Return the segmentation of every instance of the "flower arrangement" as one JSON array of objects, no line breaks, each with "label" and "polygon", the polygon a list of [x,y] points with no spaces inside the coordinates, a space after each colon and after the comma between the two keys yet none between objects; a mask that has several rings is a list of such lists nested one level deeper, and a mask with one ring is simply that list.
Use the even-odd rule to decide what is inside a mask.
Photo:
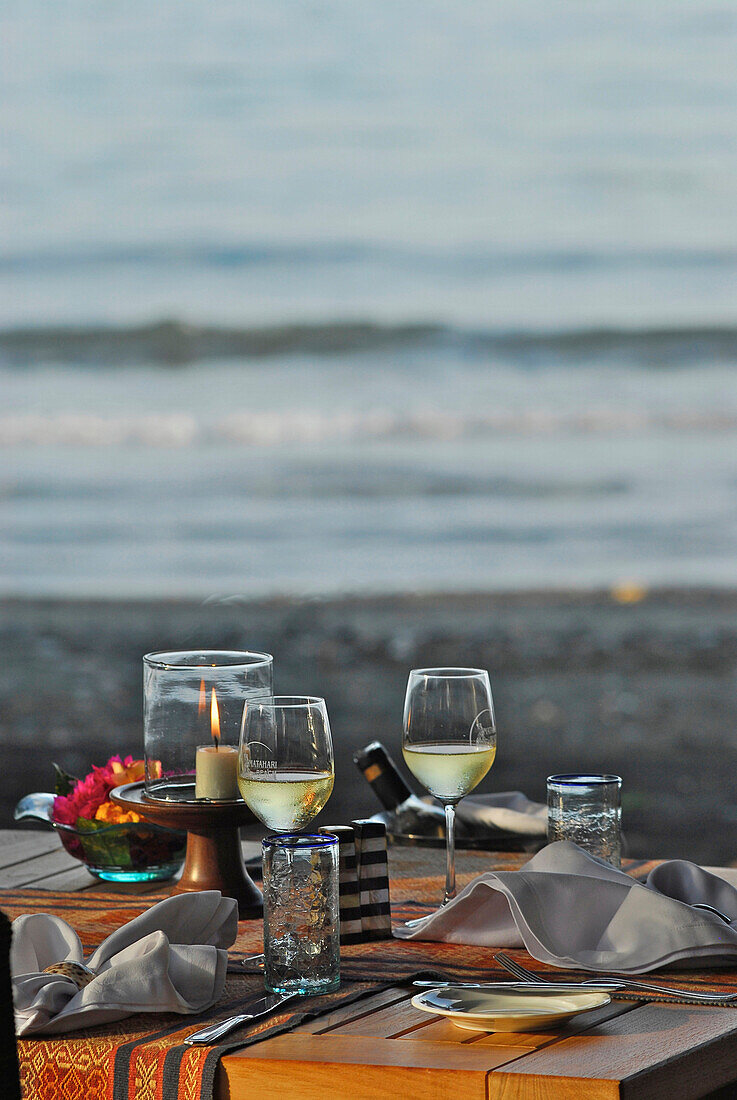
[{"label": "flower arrangement", "polygon": [[110,791],[121,785],[140,781],[144,776],[144,761],[117,755],[110,758],[104,766],[96,766],[82,779],[75,778],[56,765],[55,795],[49,817],[69,854],[83,861],[91,872],[101,878],[116,881],[137,881],[170,877],[180,866],[183,858],[185,836],[181,833],[147,823],[138,813],[126,811],[110,799]]},{"label": "flower arrangement", "polygon": [[110,790],[121,785],[139,781],[144,777],[144,760],[133,760],[131,755],[122,760],[118,754],[111,757],[103,767],[93,766],[92,771],[82,780],[74,778],[55,765],[56,775],[55,793],[52,820],[57,823],[77,827],[80,819],[86,822],[98,821],[104,824],[115,824],[142,821],[141,816],[134,812],[124,810],[109,799]]}]

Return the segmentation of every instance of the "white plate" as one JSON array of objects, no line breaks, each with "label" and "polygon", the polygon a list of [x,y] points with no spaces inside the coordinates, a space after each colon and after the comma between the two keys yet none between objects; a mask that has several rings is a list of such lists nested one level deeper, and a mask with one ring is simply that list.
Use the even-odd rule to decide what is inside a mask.
[{"label": "white plate", "polygon": [[448,1017],[459,1027],[473,1031],[492,1032],[519,1032],[545,1030],[564,1023],[576,1015],[607,1004],[611,999],[608,993],[601,991],[585,991],[568,993],[513,990],[470,989],[459,986],[449,985],[424,991],[413,998],[411,1003],[416,1009]]}]

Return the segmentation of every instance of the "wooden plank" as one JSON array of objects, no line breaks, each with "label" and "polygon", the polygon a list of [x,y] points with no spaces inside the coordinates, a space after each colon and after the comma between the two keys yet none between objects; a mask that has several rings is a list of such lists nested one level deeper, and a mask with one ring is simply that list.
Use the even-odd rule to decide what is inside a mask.
[{"label": "wooden plank", "polygon": [[[520,1096],[527,1100],[621,1100],[620,1085],[615,1081],[604,1081],[571,1077],[565,1078],[536,1077],[532,1075],[526,1077],[520,1091],[512,1076],[498,1081],[494,1074],[489,1074],[489,1089],[486,1100],[520,1100]],[[659,1100],[673,1100],[673,1098],[660,1095]]]},{"label": "wooden plank", "polygon": [[85,891],[89,889],[100,888],[105,889],[106,885],[89,873],[80,861],[73,860],[72,864],[59,871],[46,875],[38,880],[27,883],[26,887],[40,890],[76,892]]},{"label": "wooden plank", "polygon": [[[414,1029],[429,1026],[433,1021],[433,1016],[412,1007],[409,996],[405,995],[404,999],[396,1003],[388,1005],[373,1012],[332,1028],[331,1035],[350,1036],[372,1036],[384,1038],[393,1038]],[[462,1041],[462,1037],[457,1037],[454,1041]]]},{"label": "wooden plank", "polygon": [[[484,1033],[468,1031],[458,1028],[450,1019],[439,1017],[434,1018],[428,1017],[430,1022],[421,1028],[416,1028],[397,1036],[398,1041],[404,1042],[409,1040],[427,1042],[450,1042],[466,1044],[477,1042],[486,1037]],[[521,1034],[515,1035],[510,1033],[504,1037],[509,1041],[504,1045],[524,1045],[532,1048],[537,1044],[533,1042],[524,1042],[524,1038]]]},{"label": "wooden plank", "polygon": [[529,1100],[542,1096],[565,1100],[586,1095],[594,1100],[616,1096],[626,1100],[691,1100],[737,1079],[737,1013],[734,1009],[649,1003],[622,1014],[581,1035],[565,1037],[539,1050],[531,1052],[512,1066],[492,1073],[489,1080],[489,1100]]},{"label": "wooden plank", "polygon": [[50,828],[44,831],[36,830],[3,830],[0,834],[0,886],[2,882],[2,869],[35,857],[44,853],[61,849],[61,843],[58,836]]},{"label": "wooden plank", "polygon": [[0,877],[0,888],[11,889],[34,886],[48,877],[80,866],[79,862],[67,853],[62,847],[55,849],[4,868]]},{"label": "wooden plank", "polygon": [[320,1034],[330,1031],[334,1028],[370,1014],[377,1009],[396,1002],[406,1000],[407,991],[397,986],[379,993],[365,997],[349,1005],[341,1006],[331,1013],[319,1017],[300,1026],[299,1032]]},{"label": "wooden plank", "polygon": [[510,1034],[501,1032],[479,1035],[478,1042],[488,1046],[513,1044],[538,1049],[571,1036],[589,1031],[598,1027],[602,1024],[640,1006],[640,1002],[615,1000],[609,1004],[576,1017],[560,1028],[547,1031]]},{"label": "wooden plank", "polygon": [[146,895],[166,887],[168,882],[115,883],[101,880],[87,871],[83,863],[66,852],[57,834],[50,830],[45,832],[24,830],[2,830],[0,834],[0,889],[27,888],[74,892],[93,889],[137,895]]},{"label": "wooden plank", "polygon": [[262,858],[262,846],[260,841],[242,840],[241,847],[244,861],[248,862],[251,861],[260,863]]},{"label": "wooden plank", "polygon": [[265,1100],[294,1096],[309,1100],[384,1100],[396,1090],[403,1096],[422,1096],[424,1100],[486,1100],[487,1071],[519,1057],[519,1048],[478,1049],[463,1044],[398,1042],[391,1039],[334,1035],[309,1035],[297,1031],[275,1037],[222,1058],[216,1079],[215,1096],[219,1100],[257,1095]]}]

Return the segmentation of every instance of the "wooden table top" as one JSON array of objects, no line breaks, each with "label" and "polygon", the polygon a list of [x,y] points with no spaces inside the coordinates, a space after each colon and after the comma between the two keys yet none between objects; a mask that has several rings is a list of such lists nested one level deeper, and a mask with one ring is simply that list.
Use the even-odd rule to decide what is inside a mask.
[{"label": "wooden table top", "polygon": [[[558,1030],[523,1034],[479,1034],[461,1030],[447,1020],[426,1015],[411,1007],[411,989],[397,985],[306,1024],[222,1058],[216,1083],[217,1100],[298,1096],[303,1100],[382,1100],[394,1094],[426,1100],[602,1100],[620,1097],[629,1100],[692,1100],[704,1096],[737,1097],[737,1009],[618,1001],[577,1018]],[[110,890],[110,884],[100,884],[63,850],[53,832],[17,830],[0,832],[0,889],[20,887],[77,891]],[[440,891],[444,853],[413,849],[393,849],[390,856],[391,875],[437,873]],[[459,870],[473,872],[485,868],[484,854],[458,853]],[[155,884],[115,887],[124,893],[146,894]]]}]

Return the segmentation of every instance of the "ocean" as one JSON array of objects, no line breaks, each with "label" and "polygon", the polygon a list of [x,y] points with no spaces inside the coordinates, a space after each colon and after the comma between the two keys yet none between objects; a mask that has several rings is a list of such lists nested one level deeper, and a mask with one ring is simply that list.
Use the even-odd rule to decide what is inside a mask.
[{"label": "ocean", "polygon": [[448,2],[377,0],[367,8],[329,0],[250,2],[8,0],[0,21],[0,595],[24,597],[211,597],[641,585],[733,585],[737,552],[737,9],[711,0]]}]

